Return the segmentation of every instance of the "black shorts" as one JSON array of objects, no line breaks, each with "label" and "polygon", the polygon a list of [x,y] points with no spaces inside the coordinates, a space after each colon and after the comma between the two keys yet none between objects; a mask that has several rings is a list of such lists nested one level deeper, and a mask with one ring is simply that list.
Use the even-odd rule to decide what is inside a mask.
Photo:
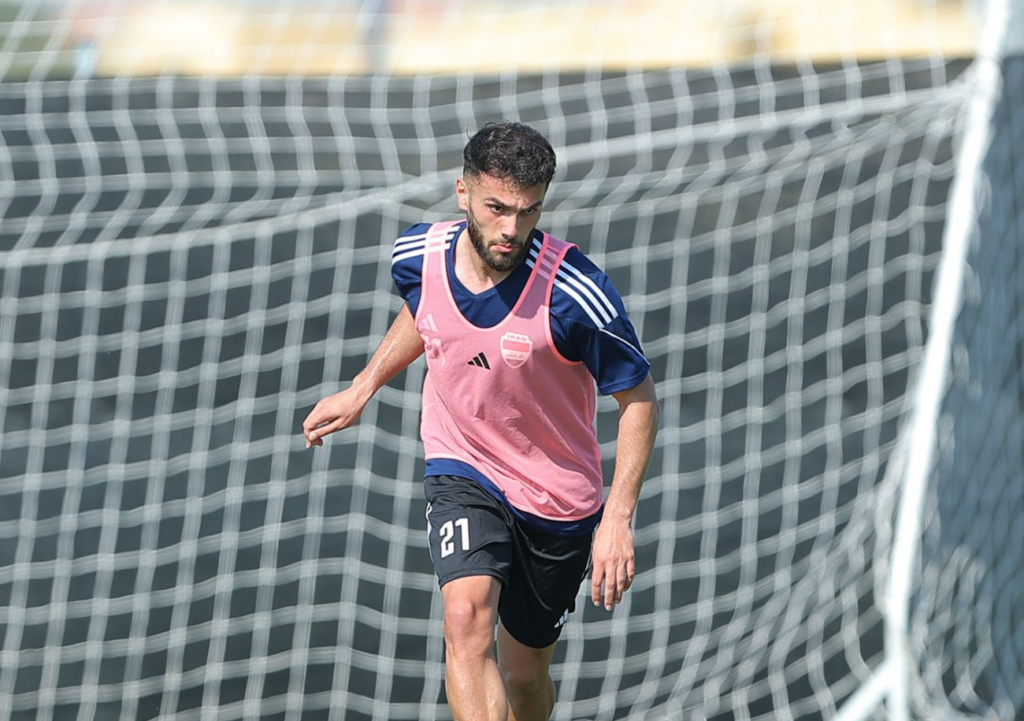
[{"label": "black shorts", "polygon": [[532,648],[545,648],[557,640],[569,614],[575,610],[575,599],[583,580],[589,572],[592,535],[566,536],[541,532],[522,524],[506,505],[489,494],[474,481],[456,476],[428,476],[423,483],[427,504],[427,528],[430,554],[440,586],[460,577],[483,575],[495,577],[502,582],[498,611],[502,624],[514,639]]}]

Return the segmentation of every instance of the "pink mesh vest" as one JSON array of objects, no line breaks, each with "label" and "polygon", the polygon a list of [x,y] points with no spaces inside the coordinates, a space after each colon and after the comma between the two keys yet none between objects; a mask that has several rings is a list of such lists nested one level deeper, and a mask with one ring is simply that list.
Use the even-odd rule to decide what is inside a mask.
[{"label": "pink mesh vest", "polygon": [[421,295],[415,321],[424,342],[428,371],[424,385],[421,433],[427,459],[455,459],[469,464],[502,490],[513,507],[547,519],[565,521],[581,520],[597,512],[602,504],[603,488],[599,448],[594,429],[596,402],[594,382],[585,365],[565,359],[556,349],[551,338],[549,308],[556,270],[571,245],[546,234],[537,262],[516,306],[496,327],[483,329],[468,322],[458,309],[449,286],[444,242],[456,222],[436,223],[428,231],[422,273]]}]

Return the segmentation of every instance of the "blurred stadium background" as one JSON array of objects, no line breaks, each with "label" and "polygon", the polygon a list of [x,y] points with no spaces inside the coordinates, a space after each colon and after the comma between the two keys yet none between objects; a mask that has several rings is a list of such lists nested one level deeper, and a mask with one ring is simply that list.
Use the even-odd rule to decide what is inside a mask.
[{"label": "blurred stadium background", "polygon": [[[561,161],[544,227],[579,244],[613,276],[643,340],[663,402],[663,428],[637,516],[638,581],[613,615],[581,603],[556,654],[557,719],[1024,719],[1024,4],[1019,0],[723,0],[333,0],[0,0],[0,719],[445,719],[440,603],[423,536],[418,423],[420,362],[385,388],[355,428],[310,454],[298,432],[309,407],[361,369],[400,306],[388,273],[392,238],[409,223],[455,216],[451,193],[467,135],[489,120],[514,117],[550,136]],[[611,467],[615,405],[602,401],[599,432]]]}]

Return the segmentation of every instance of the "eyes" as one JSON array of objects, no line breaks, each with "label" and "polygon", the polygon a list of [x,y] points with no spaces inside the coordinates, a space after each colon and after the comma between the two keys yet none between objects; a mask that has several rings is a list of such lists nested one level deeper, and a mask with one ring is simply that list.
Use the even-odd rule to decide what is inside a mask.
[{"label": "eyes", "polygon": [[[505,215],[508,209],[504,206],[494,203],[486,205],[494,215]],[[520,214],[524,216],[531,216],[539,212],[540,208],[538,206],[534,206],[520,211]]]}]

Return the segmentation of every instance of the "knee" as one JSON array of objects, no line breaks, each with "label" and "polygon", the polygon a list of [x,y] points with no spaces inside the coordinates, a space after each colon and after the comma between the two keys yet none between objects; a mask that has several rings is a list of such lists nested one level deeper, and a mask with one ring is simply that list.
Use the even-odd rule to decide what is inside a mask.
[{"label": "knee", "polygon": [[493,610],[485,603],[480,602],[475,599],[462,597],[454,597],[446,600],[444,614],[446,631],[456,634],[474,632],[478,629],[487,628],[489,633],[493,635],[494,619]]},{"label": "knee", "polygon": [[488,653],[493,644],[495,620],[493,610],[486,605],[467,598],[452,598],[447,600],[444,611],[444,620],[445,638],[449,653],[455,652]]},{"label": "knee", "polygon": [[510,697],[522,697],[529,698],[541,695],[551,682],[546,670],[539,664],[526,664],[508,668],[501,668],[502,678],[506,691]]}]

